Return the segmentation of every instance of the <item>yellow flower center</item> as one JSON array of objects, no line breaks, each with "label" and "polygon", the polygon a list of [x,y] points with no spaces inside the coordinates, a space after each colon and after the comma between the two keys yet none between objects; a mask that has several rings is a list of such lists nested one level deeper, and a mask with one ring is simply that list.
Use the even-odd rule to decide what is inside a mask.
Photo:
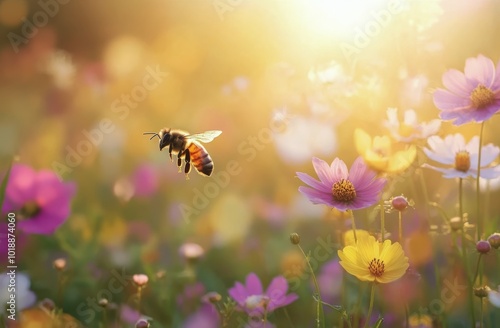
[{"label": "yellow flower center", "polygon": [[345,179],[341,179],[341,180],[337,182],[333,185],[332,190],[333,199],[336,201],[344,203],[351,203],[356,197],[356,191],[354,186],[350,181]]},{"label": "yellow flower center", "polygon": [[472,92],[470,96],[471,101],[473,106],[478,108],[479,109],[483,108],[491,104],[494,100],[494,95],[493,91],[486,87],[482,85],[478,85]]},{"label": "yellow flower center", "polygon": [[468,151],[463,150],[456,153],[455,160],[455,169],[462,172],[467,172],[470,168],[471,163],[470,162],[470,156],[468,152]]},{"label": "yellow flower center", "polygon": [[378,277],[382,276],[385,270],[385,265],[383,261],[375,258],[370,261],[368,269],[373,276]]},{"label": "yellow flower center", "polygon": [[409,137],[415,133],[416,131],[414,127],[403,123],[403,124],[400,125],[399,130],[399,135],[403,137]]},{"label": "yellow flower center", "polygon": [[18,215],[18,219],[24,219],[31,218],[37,215],[40,211],[41,210],[39,206],[36,202],[32,201],[28,202],[19,210]]}]

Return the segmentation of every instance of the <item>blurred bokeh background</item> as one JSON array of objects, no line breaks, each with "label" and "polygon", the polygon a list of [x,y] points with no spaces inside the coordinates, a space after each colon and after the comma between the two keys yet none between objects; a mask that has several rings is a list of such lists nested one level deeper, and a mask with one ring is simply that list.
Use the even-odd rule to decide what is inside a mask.
[{"label": "blurred bokeh background", "polygon": [[[314,174],[310,159],[315,155],[329,162],[339,156],[349,166],[358,155],[353,142],[353,128],[361,127],[373,135],[389,135],[383,124],[387,108],[414,109],[423,122],[438,118],[431,91],[442,86],[441,75],[451,67],[462,71],[466,59],[482,53],[496,63],[500,56],[500,45],[498,41],[500,2],[492,0],[355,0],[264,0],[146,0],[140,1],[0,0],[0,155],[3,171],[11,160],[31,166],[36,170],[50,169],[64,180],[77,183],[70,218],[51,236],[29,235],[20,251],[20,266],[29,276],[38,299],[57,298],[52,263],[58,256],[68,258],[70,273],[58,306],[82,321],[87,317],[76,309],[81,302],[104,287],[112,270],[125,270],[129,274],[143,272],[152,277],[164,269],[169,283],[153,279],[156,287],[145,291],[143,312],[155,320],[153,327],[176,327],[199,307],[194,301],[177,312],[175,299],[185,287],[174,279],[186,266],[177,249],[186,242],[200,243],[206,253],[196,267],[194,281],[203,285],[202,292],[214,290],[225,296],[227,289],[253,271],[267,284],[277,274],[290,279],[304,273],[302,258],[287,238],[292,231],[300,232],[305,250],[318,246],[317,238],[330,238],[338,244],[337,232],[345,224],[328,208],[312,205],[296,190],[302,183],[294,176],[297,171]],[[156,138],[150,141],[144,132],[157,132],[165,126],[195,133],[218,129],[224,133],[205,146],[215,163],[214,177],[205,178],[192,171],[188,181],[169,160],[167,151],[160,152]],[[440,221],[424,214],[421,195],[415,191],[415,177],[410,174],[394,188],[394,195],[404,193],[417,203],[404,225],[408,235],[417,232],[416,242],[427,243],[418,232]],[[308,278],[301,279],[295,290],[302,298],[290,306],[289,314],[298,328],[311,325],[314,310]],[[456,183],[452,180],[443,181],[438,173],[425,171],[430,196],[456,215]],[[432,271],[431,254],[422,249],[415,268]],[[500,143],[493,118],[485,130],[484,142]],[[369,210],[359,212],[360,225],[369,230],[377,229]],[[421,292],[412,313],[431,301],[434,294]],[[471,123],[459,130],[468,138],[479,133],[479,127]],[[115,304],[127,304],[127,292],[112,296]],[[286,316],[279,310],[271,321],[286,326]],[[440,134],[459,131],[449,123],[443,123]],[[333,251],[328,259],[317,264],[318,269],[337,257]],[[498,204],[491,204],[488,213],[498,213]],[[388,220],[388,231],[394,231],[397,222]],[[88,326],[97,326],[101,313]],[[465,185],[467,192],[473,192],[473,183]],[[387,300],[385,310],[396,305]],[[472,199],[464,205],[472,211]],[[330,286],[335,297],[339,287]]]}]

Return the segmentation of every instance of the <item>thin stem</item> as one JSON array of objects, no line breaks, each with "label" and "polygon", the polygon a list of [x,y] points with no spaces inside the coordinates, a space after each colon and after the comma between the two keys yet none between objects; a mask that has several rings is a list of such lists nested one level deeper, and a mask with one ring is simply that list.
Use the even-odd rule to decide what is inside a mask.
[{"label": "thin stem", "polygon": [[483,298],[480,298],[480,313],[479,328],[483,328]]},{"label": "thin stem", "polygon": [[308,266],[311,273],[314,285],[318,300],[317,303],[316,314],[317,318],[316,319],[316,327],[318,328],[320,327],[324,328],[325,326],[324,316],[321,298],[320,292],[319,285],[316,278],[308,257],[307,257],[300,244],[297,244],[298,247],[306,260]]},{"label": "thin stem", "polygon": [[477,167],[476,190],[476,205],[477,227],[477,240],[481,240],[484,232],[484,219],[481,215],[480,208],[480,181],[481,163],[482,143],[483,139],[484,121],[481,125],[479,137],[479,143],[478,160]]},{"label": "thin stem", "polygon": [[385,239],[385,217],[384,204],[382,199],[381,201],[380,207],[381,225],[381,239],[383,243]]},{"label": "thin stem", "polygon": [[476,264],[476,268],[474,277],[472,281],[473,285],[474,284],[478,276],[479,272],[480,265],[482,256],[484,254],[480,253],[478,257],[477,263]]},{"label": "thin stem", "polygon": [[401,244],[403,244],[403,240],[402,227],[402,212],[400,211],[398,211],[399,215],[399,240]]},{"label": "thin stem", "polygon": [[351,217],[352,227],[355,243],[357,243],[357,238],[356,227],[354,215],[352,210],[347,210],[351,213]]},{"label": "thin stem", "polygon": [[[339,308],[331,305],[331,304],[318,300],[316,301],[334,310],[335,311],[340,312],[342,318],[346,318],[347,316],[345,312],[345,310],[339,310]],[[349,328],[352,328],[351,322],[350,321],[346,319],[345,321],[347,322]]]},{"label": "thin stem", "polygon": [[365,328],[367,328],[369,325],[373,308],[374,301],[375,287],[375,282],[373,282],[371,286],[370,299],[369,308],[367,316],[365,323]]},{"label": "thin stem", "polygon": [[463,179],[459,177],[459,214],[461,221],[461,240],[462,256],[465,274],[467,282],[468,296],[469,309],[472,321],[472,327],[475,328],[475,320],[473,292],[472,285],[473,283],[470,278],[468,267],[467,255],[466,248],[465,225],[464,218],[462,197],[463,195]]},{"label": "thin stem", "polygon": [[405,305],[405,327],[407,328],[411,327],[409,325],[409,307],[407,302]]}]

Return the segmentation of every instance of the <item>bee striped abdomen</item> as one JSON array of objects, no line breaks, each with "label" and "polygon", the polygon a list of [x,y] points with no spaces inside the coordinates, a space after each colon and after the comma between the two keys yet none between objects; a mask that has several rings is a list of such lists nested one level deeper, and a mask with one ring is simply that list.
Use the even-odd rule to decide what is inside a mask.
[{"label": "bee striped abdomen", "polygon": [[192,164],[196,169],[200,173],[207,176],[210,176],[213,170],[214,165],[212,160],[205,148],[200,144],[196,142],[191,142],[189,146],[188,145],[188,150],[190,154],[190,160]]}]

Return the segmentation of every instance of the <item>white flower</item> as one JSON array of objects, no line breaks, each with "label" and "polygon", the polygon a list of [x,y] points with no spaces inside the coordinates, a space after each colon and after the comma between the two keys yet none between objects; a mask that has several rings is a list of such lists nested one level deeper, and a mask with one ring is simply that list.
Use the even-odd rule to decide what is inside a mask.
[{"label": "white flower", "polygon": [[496,307],[499,308],[500,308],[500,292],[495,290],[489,290],[488,294],[488,298],[491,304]]},{"label": "white flower", "polygon": [[15,295],[15,299],[16,311],[18,312],[23,309],[27,308],[31,306],[35,303],[36,299],[35,295],[30,289],[30,280],[28,275],[20,272],[16,272],[15,274],[7,274],[10,272],[3,272],[0,276],[0,304],[2,304],[1,313],[5,313],[7,302],[11,299],[11,295]]},{"label": "white flower", "polygon": [[[431,149],[425,148],[423,149],[426,155],[432,160],[449,167],[436,167],[425,163],[423,167],[430,168],[443,173],[444,178],[457,178],[477,177],[477,173],[479,142],[479,137],[475,136],[466,144],[463,136],[459,133],[447,136],[443,139],[437,136],[432,136],[428,138],[428,144]],[[487,144],[482,147],[481,154],[481,177],[488,179],[497,178],[500,174],[500,166],[491,167],[491,165],[500,153],[500,148],[491,144]]]},{"label": "white flower", "polygon": [[416,112],[411,109],[405,110],[403,120],[401,123],[398,119],[398,108],[388,108],[387,113],[388,120],[384,122],[384,126],[389,129],[390,132],[395,140],[405,142],[411,142],[417,139],[424,139],[437,133],[440,129],[441,121],[437,119],[432,120],[427,123],[418,123]]}]

